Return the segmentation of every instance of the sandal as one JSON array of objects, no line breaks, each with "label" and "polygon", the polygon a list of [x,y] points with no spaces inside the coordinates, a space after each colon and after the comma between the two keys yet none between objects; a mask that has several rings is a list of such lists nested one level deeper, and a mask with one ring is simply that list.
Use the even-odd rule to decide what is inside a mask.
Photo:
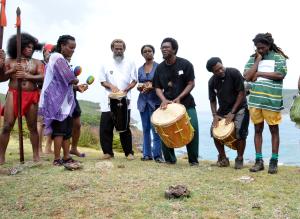
[{"label": "sandal", "polygon": [[85,153],[80,153],[79,157],[84,158],[86,156]]},{"label": "sandal", "polygon": [[61,159],[57,159],[53,161],[53,165],[56,166],[62,166],[63,164],[63,160]]},{"label": "sandal", "polygon": [[79,157],[84,158],[86,156],[85,153],[76,153],[72,151],[70,151],[70,154],[75,155]]},{"label": "sandal", "polygon": [[63,164],[67,164],[66,163],[68,164],[71,163],[75,163],[79,162],[75,160],[71,157],[67,159],[66,160],[62,159]]}]

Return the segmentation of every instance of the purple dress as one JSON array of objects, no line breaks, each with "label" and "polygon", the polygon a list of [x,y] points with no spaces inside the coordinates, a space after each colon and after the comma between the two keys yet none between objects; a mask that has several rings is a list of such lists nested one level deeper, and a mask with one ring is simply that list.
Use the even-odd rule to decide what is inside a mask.
[{"label": "purple dress", "polygon": [[45,135],[51,134],[52,132],[51,124],[53,120],[63,121],[69,116],[71,116],[74,110],[75,104],[72,81],[76,79],[76,77],[68,64],[68,63],[60,53],[55,53],[50,56],[49,62],[47,66],[43,86],[41,93],[39,104],[39,115],[43,116],[45,128]]}]

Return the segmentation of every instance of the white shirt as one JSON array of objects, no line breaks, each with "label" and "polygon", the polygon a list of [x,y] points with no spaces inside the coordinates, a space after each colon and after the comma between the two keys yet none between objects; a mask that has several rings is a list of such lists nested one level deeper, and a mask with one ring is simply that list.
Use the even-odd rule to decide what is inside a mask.
[{"label": "white shirt", "polygon": [[[122,61],[118,62],[113,59],[113,58],[101,67],[99,76],[100,82],[106,82],[110,83],[115,86],[120,90],[125,90],[132,81],[137,81],[137,71],[134,62],[130,61],[125,56]],[[105,87],[104,95],[102,95],[102,98],[100,102],[100,107],[102,112],[106,112],[110,111],[109,101],[109,97],[108,96],[111,92],[111,90],[106,88]],[[131,100],[131,92],[130,90],[127,94],[127,99]],[[131,102],[128,107],[128,109],[131,109]]]},{"label": "white shirt", "polygon": [[[275,70],[275,60],[261,60],[259,63],[257,72],[263,72],[267,73],[274,72]],[[258,76],[257,81],[272,81],[272,80],[260,77],[259,78]]]}]

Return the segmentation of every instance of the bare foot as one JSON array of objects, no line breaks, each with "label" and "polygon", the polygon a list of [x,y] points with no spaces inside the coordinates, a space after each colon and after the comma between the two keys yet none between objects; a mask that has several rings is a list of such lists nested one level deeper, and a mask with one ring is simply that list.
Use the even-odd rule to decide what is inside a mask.
[{"label": "bare foot", "polygon": [[85,157],[85,153],[81,153],[76,149],[71,149],[70,152],[70,154],[77,155],[75,156],[81,157]]},{"label": "bare foot", "polygon": [[33,155],[33,161],[36,162],[40,162],[40,156],[38,155]]},{"label": "bare foot", "polygon": [[45,152],[43,153],[48,154],[53,154],[54,153],[51,149],[49,150],[45,149]]},{"label": "bare foot", "polygon": [[39,155],[42,156],[45,154],[42,150],[39,150]]}]

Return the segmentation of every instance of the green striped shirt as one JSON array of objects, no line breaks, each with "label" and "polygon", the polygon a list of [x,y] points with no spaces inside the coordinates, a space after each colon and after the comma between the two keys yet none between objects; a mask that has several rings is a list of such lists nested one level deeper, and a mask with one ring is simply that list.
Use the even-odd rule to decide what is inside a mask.
[{"label": "green striped shirt", "polygon": [[[251,87],[250,92],[248,103],[249,107],[253,107],[263,109],[265,109],[278,112],[283,109],[283,105],[282,88],[283,80],[271,80],[260,77],[256,81],[251,83]],[[260,72],[270,72],[270,73],[274,72],[280,74],[284,76],[287,74],[286,59],[281,54],[271,51],[266,55],[264,56],[262,61],[260,61],[257,71]],[[255,61],[255,57],[251,57],[245,66],[245,71],[250,69],[253,65]]]}]

